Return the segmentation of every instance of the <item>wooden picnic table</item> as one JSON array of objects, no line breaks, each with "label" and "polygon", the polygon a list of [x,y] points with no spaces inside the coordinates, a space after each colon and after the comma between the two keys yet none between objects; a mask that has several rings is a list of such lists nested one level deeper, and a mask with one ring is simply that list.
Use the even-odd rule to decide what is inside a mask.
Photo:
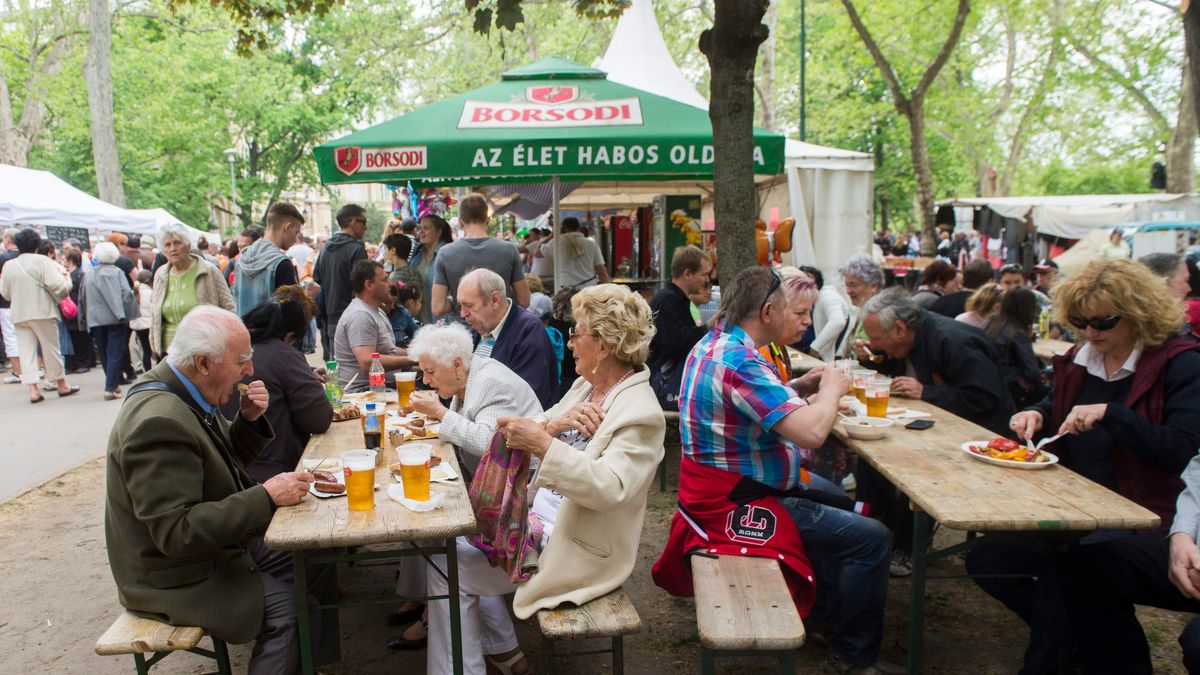
[{"label": "wooden picnic table", "polygon": [[[834,433],[908,497],[914,510],[913,563],[909,633],[909,674],[922,672],[925,581],[929,562],[964,550],[989,539],[988,533],[1035,532],[1049,530],[1085,532],[1103,528],[1126,529],[1150,529],[1159,526],[1159,518],[1152,512],[1058,464],[1039,470],[1021,470],[988,464],[966,455],[959,447],[966,441],[986,441],[996,434],[931,404],[907,399],[896,399],[895,405],[930,413],[935,425],[928,430],[912,431],[897,423],[882,440],[866,441],[849,438],[839,423]],[[934,521],[948,528],[969,532],[967,542],[941,550],[930,551],[932,525]]]},{"label": "wooden picnic table", "polygon": [[1047,361],[1058,355],[1066,353],[1075,344],[1065,341],[1046,338],[1036,340],[1033,344],[1033,350],[1035,355],[1040,359]]},{"label": "wooden picnic table", "polygon": [[798,375],[806,373],[818,366],[825,365],[823,361],[818,358],[795,349],[788,347],[787,351],[793,372]]},{"label": "wooden picnic table", "polygon": [[[364,560],[395,560],[416,555],[446,554],[449,595],[415,599],[449,599],[454,673],[462,674],[461,625],[459,603],[456,537],[474,532],[477,525],[453,446],[435,439],[414,439],[408,442],[428,442],[434,446],[433,453],[451,466],[461,478],[449,483],[431,483],[431,494],[442,493],[445,502],[439,509],[423,513],[413,512],[387,496],[387,488],[396,482],[388,466],[399,460],[394,448],[383,449],[377,454],[375,508],[370,511],[350,511],[345,497],[319,498],[309,494],[298,505],[278,508],[265,535],[265,543],[269,548],[294,551],[295,599],[300,628],[302,669],[304,673],[313,673],[311,636],[308,624],[308,602],[306,564],[325,565]],[[333,424],[325,434],[313,435],[296,470],[307,470],[307,461],[337,458],[343,451],[362,448],[364,444],[360,423],[357,419]],[[407,599],[396,596],[374,601],[358,601],[346,604],[321,606],[322,609],[371,604],[398,605]],[[371,551],[358,548],[370,544],[396,544],[410,544],[397,550]]]}]

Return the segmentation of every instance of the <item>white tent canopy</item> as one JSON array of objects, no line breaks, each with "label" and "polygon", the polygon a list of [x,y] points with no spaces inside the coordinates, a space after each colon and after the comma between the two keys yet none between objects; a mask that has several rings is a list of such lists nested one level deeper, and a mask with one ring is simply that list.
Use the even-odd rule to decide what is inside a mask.
[{"label": "white tent canopy", "polygon": [[[762,206],[759,217],[767,220],[771,207],[778,207],[781,218],[795,217],[792,263],[814,265],[829,273],[853,253],[870,250],[873,221],[873,160],[870,154],[815,145],[790,139],[786,140],[784,177],[758,177]],[[666,48],[649,0],[633,0],[631,5],[622,15],[605,54],[592,65],[607,72],[610,80],[707,110],[708,102],[678,68]],[[585,184],[563,201],[563,208],[598,208],[602,205],[617,208],[631,203],[644,204],[650,200],[634,201],[651,192],[625,183],[620,190],[603,191],[603,186]],[[691,194],[711,195],[711,182],[690,187]],[[675,193],[661,189],[652,194]]]},{"label": "white tent canopy", "polygon": [[1158,220],[1200,220],[1200,198],[1193,194],[1150,193],[1145,194],[1111,195],[1041,196],[974,198],[953,198],[942,200],[938,204],[959,207],[988,208],[1002,216],[1034,224],[1039,234],[1069,239],[1081,239],[1097,229],[1107,229],[1123,223]]},{"label": "white tent canopy", "polygon": [[0,164],[0,226],[26,225],[76,227],[92,230],[112,230],[143,234],[153,234],[157,227],[155,217],[147,213],[124,209],[110,204],[77,189],[49,172]]}]

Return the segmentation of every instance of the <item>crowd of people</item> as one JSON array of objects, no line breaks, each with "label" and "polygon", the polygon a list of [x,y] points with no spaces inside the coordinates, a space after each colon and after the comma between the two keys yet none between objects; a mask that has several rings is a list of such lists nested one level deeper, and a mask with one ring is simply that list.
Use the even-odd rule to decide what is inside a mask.
[{"label": "crowd of people", "polygon": [[[298,662],[290,554],[266,549],[261,538],[275,508],[299,503],[314,477],[295,468],[310,437],[331,424],[323,368],[311,368],[304,354],[322,348],[346,391],[363,391],[376,360],[390,375],[415,370],[422,384],[411,405],[440,424],[478,498],[527,509],[535,535],[506,554],[523,560],[528,546],[538,554],[536,570],[517,574],[463,536],[457,541],[465,673],[528,673],[505,598],[518,619],[566,602],[582,604],[622,586],[636,562],[648,488],[663,453],[667,411],[678,411],[681,448],[677,512],[652,574],[655,584],[675,595],[693,594],[688,556],[695,551],[778,559],[809,632],[827,644],[834,672],[903,672],[880,657],[889,577],[912,573],[912,525],[907,496],[832,436],[851,378],[831,362],[846,358],[891,378],[892,396],[922,400],[1004,437],[1022,441],[1065,433],[1054,449],[1064,466],[1160,515],[1163,528],[1154,532],[1035,533],[973,547],[965,564],[979,585],[1031,626],[1023,673],[1051,672],[1067,657],[1089,672],[1150,672],[1149,650],[1132,608],[1135,602],[1200,613],[1200,462],[1200,343],[1191,323],[1200,313],[1200,272],[1185,256],[1165,254],[1132,260],[1103,257],[1061,279],[1055,262],[1043,259],[1030,271],[965,255],[926,266],[913,292],[892,283],[874,255],[858,254],[843,262],[833,283],[816,267],[754,267],[735,274],[710,322],[697,309],[712,300],[713,261],[700,247],[680,246],[670,261],[671,279],[649,299],[609,281],[598,247],[565,220],[557,252],[571,256],[568,284],[554,293],[540,260],[553,240],[539,232],[521,245],[488,236],[488,204],[477,194],[459,201],[460,238],[439,215],[389,225],[377,250],[365,245],[366,211],[352,204],[337,212],[338,233],[312,243],[299,234],[305,218],[288,203],[273,204],[259,227],[209,257],[181,228],[165,227],[148,262],[118,239],[98,244],[86,259],[76,247],[65,250],[66,269],[42,252],[35,230],[5,232],[14,255],[0,256],[0,321],[14,375],[40,401],[38,366],[59,396],[73,395],[59,351],[84,331],[105,371],[105,397],[126,398],[108,447],[106,537],[122,605],[177,625],[196,625],[230,642],[256,640],[250,672],[295,672]],[[428,673],[449,672],[452,640],[447,602],[408,602],[388,618],[401,629],[391,649],[428,649]],[[406,597],[446,595],[445,555],[401,568],[396,591]],[[338,660],[336,611],[310,617],[317,664]],[[526,456],[529,477],[514,487],[494,471],[498,445]],[[1032,352],[1039,333],[1077,343],[1046,366]],[[1180,638],[1188,668],[1200,667],[1200,621]],[[787,353],[794,346],[829,363],[797,376]],[[333,574],[309,585],[315,599],[338,596]],[[147,372],[127,393],[128,374],[140,365]],[[60,302],[75,292],[74,318]]]}]

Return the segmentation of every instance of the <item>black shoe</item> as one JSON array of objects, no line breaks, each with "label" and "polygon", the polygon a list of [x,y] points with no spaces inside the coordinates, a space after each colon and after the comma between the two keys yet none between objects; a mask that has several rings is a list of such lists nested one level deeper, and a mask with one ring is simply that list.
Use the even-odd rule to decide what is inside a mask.
[{"label": "black shoe", "polygon": [[[407,651],[423,649],[427,647],[428,638],[426,637],[415,640],[411,640],[407,638],[402,634],[395,636],[388,641],[388,649],[395,651]],[[419,622],[427,631],[428,625],[423,619]]]},{"label": "black shoe", "polygon": [[420,619],[424,610],[424,606],[413,609],[405,610],[396,610],[389,614],[385,623],[390,626],[407,626]]}]

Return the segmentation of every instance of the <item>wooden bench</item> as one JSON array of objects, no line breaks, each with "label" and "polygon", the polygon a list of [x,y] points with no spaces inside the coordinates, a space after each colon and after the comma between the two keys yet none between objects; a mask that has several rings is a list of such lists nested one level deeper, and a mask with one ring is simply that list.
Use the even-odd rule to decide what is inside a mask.
[{"label": "wooden bench", "polygon": [[[139,617],[125,610],[96,642],[95,651],[100,656],[132,654],[135,662],[136,672],[140,675],[146,675],[152,666],[173,652],[183,650],[202,655],[215,660],[221,675],[232,675],[226,643],[212,636],[213,650],[204,649],[197,646],[206,633],[201,628],[172,626],[154,620]],[[154,653],[150,658],[145,657],[149,653]]]},{"label": "wooden bench", "polygon": [[667,448],[673,446],[682,451],[682,446],[681,431],[679,426],[680,420],[680,413],[676,411],[663,411],[667,427],[667,438],[676,438],[680,441],[677,443],[666,443],[664,449],[664,455],[658,468],[658,479],[660,492],[666,492],[667,472],[667,461],[668,455]]},{"label": "wooden bench", "polygon": [[640,632],[641,624],[639,615],[624,591],[620,588],[580,606],[566,605],[553,609],[538,611],[537,616],[542,636],[542,647],[543,673],[554,673],[555,659],[555,641],[562,640],[597,638],[611,638],[611,649],[566,652],[561,655],[568,657],[596,654],[612,653],[613,675],[621,675],[623,671],[623,636]]},{"label": "wooden bench", "polygon": [[715,656],[771,655],[779,659],[785,673],[795,673],[795,650],[805,642],[805,630],[778,563],[774,559],[753,557],[691,555],[698,629],[701,645],[701,664],[704,675],[713,674]]}]

